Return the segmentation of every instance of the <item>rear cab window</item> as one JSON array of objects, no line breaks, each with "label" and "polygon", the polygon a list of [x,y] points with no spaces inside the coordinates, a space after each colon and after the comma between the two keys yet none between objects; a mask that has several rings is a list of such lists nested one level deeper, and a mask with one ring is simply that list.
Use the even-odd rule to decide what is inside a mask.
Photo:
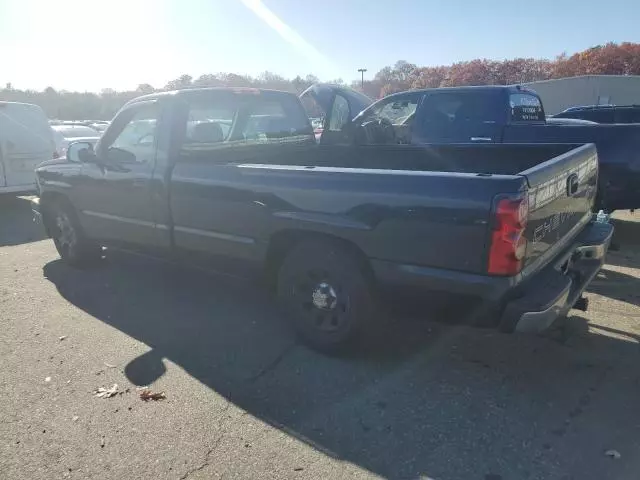
[{"label": "rear cab window", "polygon": [[544,122],[546,118],[545,117],[544,110],[540,98],[532,93],[523,92],[521,93],[511,93],[509,97],[510,113],[510,121],[513,123],[537,123]]}]

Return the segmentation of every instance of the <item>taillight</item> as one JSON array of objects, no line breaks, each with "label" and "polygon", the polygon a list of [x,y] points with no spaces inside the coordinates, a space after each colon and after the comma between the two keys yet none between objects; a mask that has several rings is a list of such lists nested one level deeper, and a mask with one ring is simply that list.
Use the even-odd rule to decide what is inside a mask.
[{"label": "taillight", "polygon": [[489,251],[488,273],[494,275],[501,275],[508,276],[515,275],[521,271],[527,245],[527,241],[524,235],[528,217],[528,200],[526,195],[524,198],[501,198],[496,202],[494,223],[491,235],[491,243]]}]

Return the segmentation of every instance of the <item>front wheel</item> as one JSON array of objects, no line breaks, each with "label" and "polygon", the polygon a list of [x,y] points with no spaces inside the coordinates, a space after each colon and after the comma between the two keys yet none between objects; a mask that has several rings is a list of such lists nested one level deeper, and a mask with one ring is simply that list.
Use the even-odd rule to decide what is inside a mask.
[{"label": "front wheel", "polygon": [[278,296],[289,312],[294,328],[303,341],[313,348],[325,352],[333,352],[350,344],[373,323],[376,311],[370,279],[353,254],[339,244],[329,241],[307,241],[295,247],[285,259],[278,273]]},{"label": "front wheel", "polygon": [[61,202],[53,206],[51,214],[51,235],[57,250],[62,260],[67,264],[78,267],[85,266],[95,262],[101,258],[101,249],[84,235],[76,215],[72,207]]}]

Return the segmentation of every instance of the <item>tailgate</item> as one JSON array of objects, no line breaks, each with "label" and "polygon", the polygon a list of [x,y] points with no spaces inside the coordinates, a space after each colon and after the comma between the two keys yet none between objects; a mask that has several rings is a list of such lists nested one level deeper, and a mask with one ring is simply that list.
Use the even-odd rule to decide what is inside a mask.
[{"label": "tailgate", "polygon": [[523,274],[540,268],[561,251],[564,246],[577,235],[582,228],[591,218],[591,211],[597,191],[598,159],[595,144],[586,144],[578,147],[523,172],[529,186],[529,215],[525,233],[527,247]]}]

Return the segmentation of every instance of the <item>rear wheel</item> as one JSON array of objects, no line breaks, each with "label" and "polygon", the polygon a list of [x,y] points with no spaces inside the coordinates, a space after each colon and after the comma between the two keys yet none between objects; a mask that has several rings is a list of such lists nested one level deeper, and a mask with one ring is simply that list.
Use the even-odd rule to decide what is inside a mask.
[{"label": "rear wheel", "polygon": [[51,235],[57,250],[62,260],[67,264],[78,267],[86,266],[99,260],[101,256],[101,251],[100,247],[87,238],[84,234],[78,221],[77,216],[73,208],[65,202],[57,202],[51,208],[50,229]]},{"label": "rear wheel", "polygon": [[315,349],[327,352],[333,352],[350,344],[371,325],[376,313],[375,305],[369,276],[365,273],[354,255],[337,243],[329,241],[307,241],[295,247],[285,259],[278,273],[278,296],[288,311],[295,329],[303,341]]}]

